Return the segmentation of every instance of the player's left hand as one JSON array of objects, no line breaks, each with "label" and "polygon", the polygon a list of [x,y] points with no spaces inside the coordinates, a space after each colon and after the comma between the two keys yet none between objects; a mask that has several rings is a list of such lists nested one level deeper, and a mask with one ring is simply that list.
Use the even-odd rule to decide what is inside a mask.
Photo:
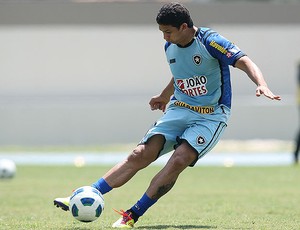
[{"label": "player's left hand", "polygon": [[277,95],[274,95],[270,89],[266,86],[258,86],[256,90],[256,96],[259,97],[262,95],[266,96],[266,97],[271,99],[272,100],[281,100],[281,96]]}]

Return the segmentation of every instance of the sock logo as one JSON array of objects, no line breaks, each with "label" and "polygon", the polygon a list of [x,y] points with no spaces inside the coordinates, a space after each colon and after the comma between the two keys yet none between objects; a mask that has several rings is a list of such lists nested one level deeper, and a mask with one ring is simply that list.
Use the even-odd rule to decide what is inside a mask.
[{"label": "sock logo", "polygon": [[138,210],[140,210],[140,208],[137,203],[136,205],[135,203],[134,207]]}]

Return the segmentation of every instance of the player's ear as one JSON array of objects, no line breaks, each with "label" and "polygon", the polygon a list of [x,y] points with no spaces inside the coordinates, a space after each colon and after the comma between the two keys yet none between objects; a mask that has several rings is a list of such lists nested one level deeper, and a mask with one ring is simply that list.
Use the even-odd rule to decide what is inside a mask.
[{"label": "player's ear", "polygon": [[188,27],[187,23],[183,23],[180,27],[179,30],[183,31],[187,29]]}]

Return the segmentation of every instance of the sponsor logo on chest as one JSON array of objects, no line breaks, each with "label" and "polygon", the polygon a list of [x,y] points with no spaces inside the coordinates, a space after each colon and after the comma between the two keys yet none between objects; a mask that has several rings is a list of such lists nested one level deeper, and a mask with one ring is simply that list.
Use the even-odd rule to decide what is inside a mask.
[{"label": "sponsor logo on chest", "polygon": [[181,91],[186,94],[190,96],[199,96],[207,94],[208,91],[207,90],[206,86],[207,80],[206,76],[202,75],[200,76],[195,76],[190,78],[184,79],[176,79],[176,84]]}]

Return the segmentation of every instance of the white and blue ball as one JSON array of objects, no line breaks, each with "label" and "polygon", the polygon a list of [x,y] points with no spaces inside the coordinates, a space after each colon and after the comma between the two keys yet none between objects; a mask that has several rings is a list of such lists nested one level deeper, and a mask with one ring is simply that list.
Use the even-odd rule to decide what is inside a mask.
[{"label": "white and blue ball", "polygon": [[90,186],[84,186],[75,190],[70,198],[70,210],[73,217],[82,222],[91,222],[99,218],[102,213],[104,209],[104,199],[102,194],[96,189]]},{"label": "white and blue ball", "polygon": [[0,179],[10,179],[14,177],[16,173],[16,165],[13,160],[7,159],[0,159]]}]

